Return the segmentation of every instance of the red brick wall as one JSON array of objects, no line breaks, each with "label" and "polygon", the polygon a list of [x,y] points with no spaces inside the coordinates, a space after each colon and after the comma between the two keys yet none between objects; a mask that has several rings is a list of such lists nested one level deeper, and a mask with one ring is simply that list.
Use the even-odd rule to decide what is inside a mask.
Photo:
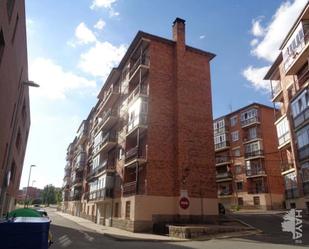
[{"label": "red brick wall", "polygon": [[[6,9],[6,1],[0,1],[0,30],[3,30],[5,42],[5,46],[2,60],[0,63],[0,143],[0,185],[2,185],[3,178],[5,171],[8,149],[13,129],[13,125],[11,122],[15,103],[17,112],[17,120],[16,131],[20,130],[21,134],[21,145],[19,150],[16,149],[15,142],[13,140],[12,148],[13,158],[16,165],[16,169],[8,190],[9,195],[17,195],[22,170],[25,151],[30,123],[30,117],[29,102],[28,87],[24,87],[23,91],[19,90],[22,82],[28,80],[27,56],[26,41],[26,34],[24,4],[23,0],[15,1],[15,4],[10,22]],[[23,102],[25,100],[26,110],[26,119],[23,121],[21,113]],[[12,39],[17,16],[18,14],[19,18],[14,41]],[[20,105],[18,106],[19,92],[22,92]]]}]

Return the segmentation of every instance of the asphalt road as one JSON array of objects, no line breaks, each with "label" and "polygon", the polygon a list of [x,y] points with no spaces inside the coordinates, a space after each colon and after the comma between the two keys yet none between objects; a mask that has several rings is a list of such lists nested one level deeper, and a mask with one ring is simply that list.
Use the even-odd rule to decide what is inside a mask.
[{"label": "asphalt road", "polygon": [[[289,245],[282,245],[286,242],[279,243],[281,240],[281,235],[275,231],[276,236],[279,236],[277,241],[273,241],[266,239],[275,235],[272,233],[268,236],[264,236],[258,235],[245,238],[215,239],[204,241],[176,242],[153,242],[131,241],[118,241],[81,226],[74,222],[60,216],[52,209],[48,209],[48,213],[52,221],[51,228],[54,243],[51,247],[51,249],[100,249],[104,248],[119,249],[153,249],[157,248],[162,249],[185,249],[189,248],[204,249],[221,249],[225,248],[234,249],[248,249],[246,248],[254,249],[265,248],[278,249],[293,248],[297,247],[290,238]],[[250,219],[244,217],[247,221]],[[279,222],[279,218],[275,220]],[[301,247],[305,245],[297,245]]]}]

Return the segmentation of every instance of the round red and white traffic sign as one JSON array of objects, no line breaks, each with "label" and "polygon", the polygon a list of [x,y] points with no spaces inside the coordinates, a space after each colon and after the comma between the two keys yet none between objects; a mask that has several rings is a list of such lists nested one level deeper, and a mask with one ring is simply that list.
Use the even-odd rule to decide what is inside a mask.
[{"label": "round red and white traffic sign", "polygon": [[186,209],[190,206],[190,202],[188,198],[187,197],[183,197],[179,200],[179,204],[182,209]]}]

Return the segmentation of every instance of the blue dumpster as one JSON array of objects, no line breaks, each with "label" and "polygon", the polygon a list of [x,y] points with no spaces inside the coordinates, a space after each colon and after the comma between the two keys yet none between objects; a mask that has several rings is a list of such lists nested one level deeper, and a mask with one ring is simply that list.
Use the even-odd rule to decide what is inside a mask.
[{"label": "blue dumpster", "polygon": [[48,249],[48,236],[50,224],[49,218],[43,217],[18,217],[16,218],[10,219],[0,222],[0,249]]}]

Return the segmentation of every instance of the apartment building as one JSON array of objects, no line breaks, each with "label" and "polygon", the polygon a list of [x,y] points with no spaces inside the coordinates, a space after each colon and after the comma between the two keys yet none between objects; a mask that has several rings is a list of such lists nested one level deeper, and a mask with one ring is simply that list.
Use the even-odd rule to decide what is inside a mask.
[{"label": "apartment building", "polygon": [[233,208],[238,207],[246,209],[273,209],[282,208],[284,200],[284,187],[280,167],[281,163],[279,153],[277,152],[278,144],[276,133],[276,129],[273,123],[276,112],[274,108],[256,103],[254,103],[214,120],[214,137],[216,161],[216,180],[218,187],[218,201],[223,204],[226,208]]},{"label": "apartment building", "polygon": [[25,5],[24,0],[15,1],[13,0],[4,0],[0,2],[0,217],[14,208],[19,187],[26,147],[30,124],[29,95],[28,84],[27,52],[26,37],[25,12]]},{"label": "apartment building", "polygon": [[282,174],[285,184],[285,191],[286,207],[289,208],[309,209],[309,111],[309,94],[308,90],[309,80],[309,69],[308,65],[309,51],[309,5],[307,4],[287,34],[280,48],[280,53],[265,76],[265,80],[270,80],[272,91],[272,100],[274,104],[279,106],[280,110],[276,118],[275,124],[277,129],[278,142],[279,144],[278,148],[281,154],[282,168]]},{"label": "apartment building", "polygon": [[[88,218],[100,224],[109,225],[137,232],[156,230],[166,222],[185,221],[197,222],[215,218],[218,212],[217,189],[215,178],[211,91],[210,74],[210,62],[216,55],[185,45],[185,21],[177,17],[173,24],[173,36],[172,40],[139,31],[132,42],[118,67],[113,69],[99,93],[97,105],[93,108],[88,120],[88,133],[86,149],[86,164],[80,192],[76,196],[80,204],[80,213],[70,208],[69,212]],[[63,193],[69,199],[72,188],[77,189],[71,180],[75,169],[71,165],[79,140],[78,135],[68,149],[68,162],[65,181],[67,191]],[[70,200],[64,205],[70,206]]]}]

